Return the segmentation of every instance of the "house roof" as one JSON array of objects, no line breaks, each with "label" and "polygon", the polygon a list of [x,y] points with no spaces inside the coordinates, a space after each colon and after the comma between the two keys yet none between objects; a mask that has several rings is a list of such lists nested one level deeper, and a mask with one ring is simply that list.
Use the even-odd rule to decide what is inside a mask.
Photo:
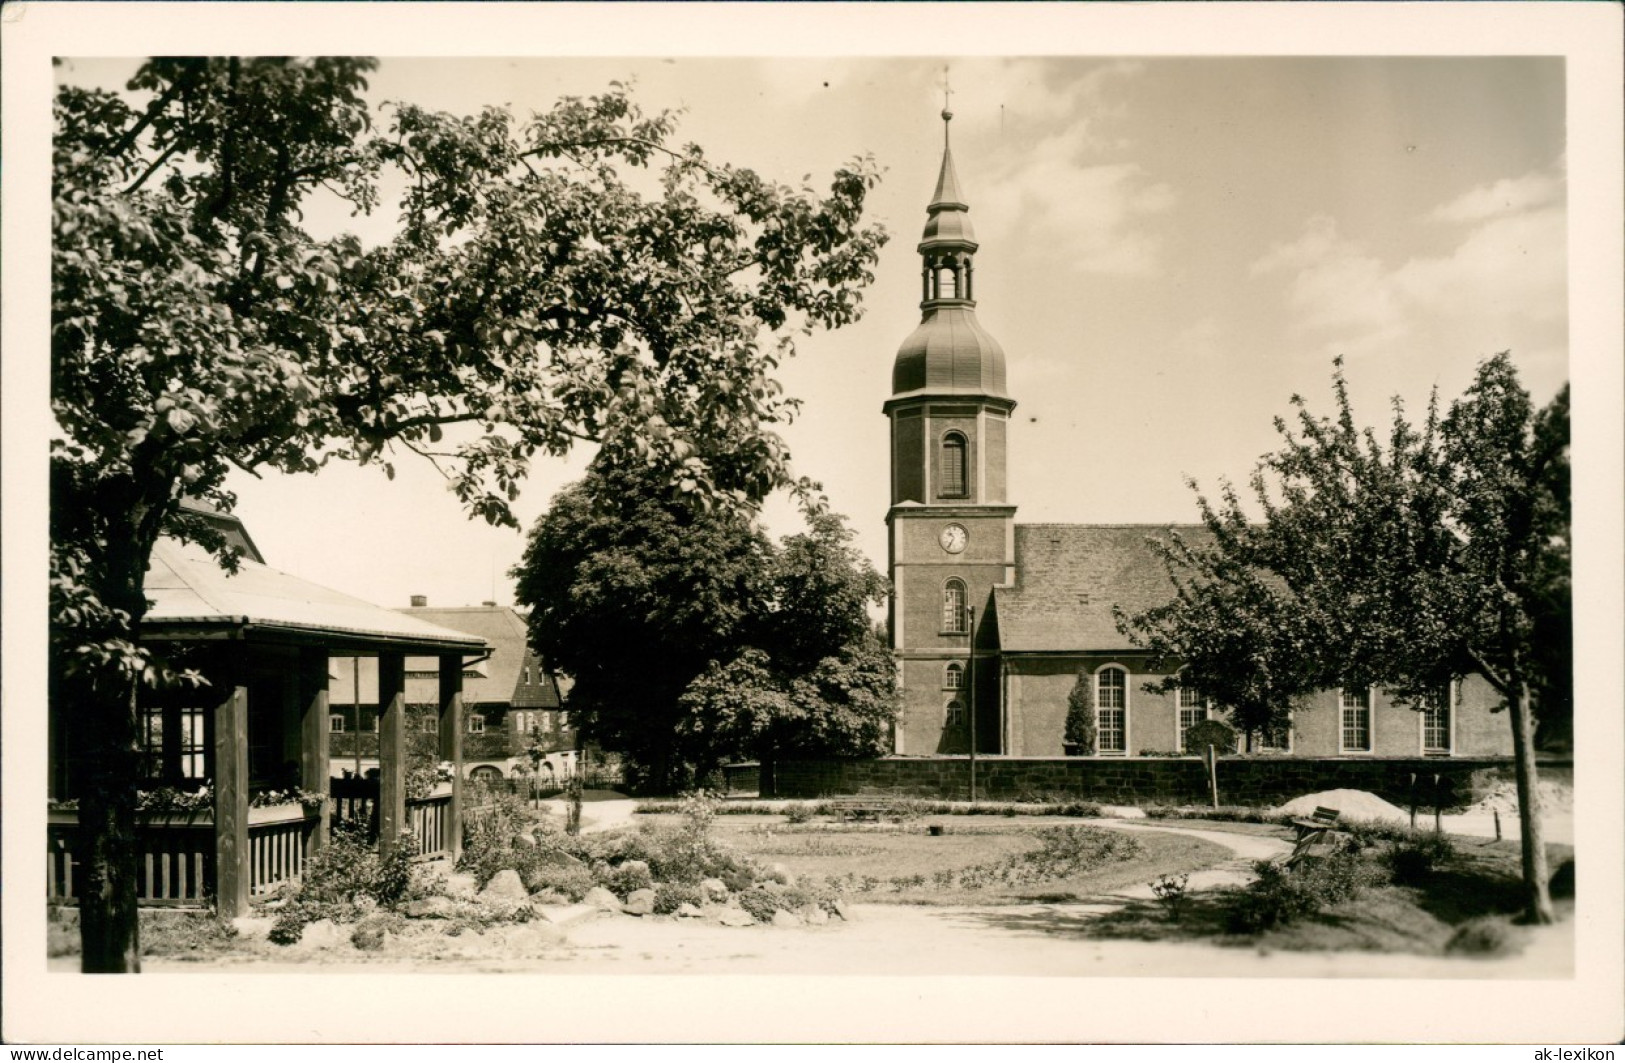
[{"label": "house roof", "polygon": [[[529,650],[525,620],[512,608],[497,606],[469,607],[415,607],[399,610],[399,615],[461,632],[482,640],[489,649],[489,657],[464,669],[463,698],[465,705],[501,705],[521,709],[556,709],[562,704],[557,681],[541,667],[539,659]],[[358,669],[346,663],[335,662],[331,671],[330,696],[336,705],[354,701],[355,671],[359,671],[360,700],[368,705],[377,702],[377,661],[362,657]],[[432,674],[436,664],[431,658],[408,658],[405,696],[409,704],[434,704],[439,698],[438,678]],[[530,666],[527,683],[526,664]]]},{"label": "house roof", "polygon": [[1036,524],[1015,526],[1016,584],[994,589],[1000,648],[1005,652],[1046,652],[1127,650],[1133,647],[1118,630],[1111,611],[1115,605],[1132,614],[1167,602],[1175,595],[1161,559],[1147,542],[1150,537],[1166,540],[1176,533],[1188,541],[1209,537],[1203,525],[1102,525]]},{"label": "house roof", "polygon": [[475,655],[485,649],[481,638],[368,603],[243,557],[235,574],[227,573],[203,547],[162,538],[155,546],[144,586],[150,604],[142,625],[144,637],[182,637],[226,629],[241,633],[255,631],[316,638],[335,646],[364,651],[395,649],[427,653],[456,652]]}]

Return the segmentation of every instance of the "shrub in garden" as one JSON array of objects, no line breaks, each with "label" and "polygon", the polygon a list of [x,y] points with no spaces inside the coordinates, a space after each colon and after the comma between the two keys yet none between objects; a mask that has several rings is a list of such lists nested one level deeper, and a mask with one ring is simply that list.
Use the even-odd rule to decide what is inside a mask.
[{"label": "shrub in garden", "polygon": [[623,898],[637,890],[653,887],[654,881],[648,865],[639,859],[611,867],[597,866],[606,868],[598,875],[600,884],[618,896]]},{"label": "shrub in garden", "polygon": [[1164,874],[1150,884],[1155,899],[1172,921],[1179,922],[1188,904],[1187,888],[1189,879],[1189,874],[1178,875]]},{"label": "shrub in garden", "polygon": [[1244,933],[1256,933],[1315,914],[1328,907],[1353,898],[1362,888],[1379,884],[1382,870],[1353,852],[1344,852],[1323,859],[1302,862],[1294,870],[1268,860],[1254,864],[1256,880],[1235,893],[1229,914],[1230,929]]},{"label": "shrub in garden", "polygon": [[1448,836],[1436,833],[1418,833],[1401,841],[1394,843],[1387,853],[1387,859],[1393,882],[1400,885],[1416,885],[1423,881],[1436,867],[1450,859],[1455,854],[1455,848]]},{"label": "shrub in garden", "polygon": [[789,806],[786,810],[787,821],[791,824],[803,824],[811,821],[814,817],[813,806],[803,803],[797,803]]},{"label": "shrub in garden", "polygon": [[363,898],[385,905],[394,905],[405,898],[412,884],[411,836],[405,832],[391,854],[383,857],[360,830],[340,828],[334,830],[328,845],[314,855],[306,865],[296,897],[302,901],[329,903],[353,903]]},{"label": "shrub in garden", "polygon": [[521,873],[525,886],[533,892],[554,891],[574,902],[579,902],[598,883],[590,869],[578,864],[563,864],[547,863],[533,866]]},{"label": "shrub in garden", "polygon": [[655,914],[672,914],[685,903],[700,908],[704,902],[703,894],[697,885],[682,883],[659,883],[655,888],[656,893],[654,905]]},{"label": "shrub in garden", "polygon": [[738,904],[760,923],[769,923],[777,911],[787,908],[781,895],[760,887],[753,887],[738,894]]}]

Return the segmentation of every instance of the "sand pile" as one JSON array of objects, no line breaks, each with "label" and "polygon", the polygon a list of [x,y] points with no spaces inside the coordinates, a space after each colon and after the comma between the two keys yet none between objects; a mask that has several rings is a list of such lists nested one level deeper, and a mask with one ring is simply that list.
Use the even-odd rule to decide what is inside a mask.
[{"label": "sand pile", "polygon": [[[1518,804],[1515,783],[1509,780],[1499,784],[1486,796],[1465,811],[1469,814],[1487,814],[1498,811],[1504,814],[1517,812]],[[1573,809],[1573,793],[1569,786],[1561,782],[1541,780],[1538,785],[1542,810],[1546,813],[1571,813]]]},{"label": "sand pile", "polygon": [[1276,811],[1295,816],[1311,816],[1317,807],[1336,809],[1344,820],[1394,821],[1409,823],[1409,813],[1372,793],[1353,789],[1336,789],[1300,796],[1278,807]]}]

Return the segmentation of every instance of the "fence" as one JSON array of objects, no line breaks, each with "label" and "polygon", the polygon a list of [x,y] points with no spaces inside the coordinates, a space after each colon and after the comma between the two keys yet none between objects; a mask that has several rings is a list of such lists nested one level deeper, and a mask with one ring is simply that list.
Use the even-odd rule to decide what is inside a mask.
[{"label": "fence", "polygon": [[[137,826],[137,898],[139,905],[161,907],[202,907],[213,899],[216,874],[215,836],[212,810],[191,813],[143,814]],[[302,875],[308,841],[318,821],[297,805],[250,808],[247,855],[250,896],[260,898]],[[77,812],[55,810],[49,814],[47,836],[47,900],[56,903],[76,903],[84,876],[82,863],[75,853],[79,836]]]}]

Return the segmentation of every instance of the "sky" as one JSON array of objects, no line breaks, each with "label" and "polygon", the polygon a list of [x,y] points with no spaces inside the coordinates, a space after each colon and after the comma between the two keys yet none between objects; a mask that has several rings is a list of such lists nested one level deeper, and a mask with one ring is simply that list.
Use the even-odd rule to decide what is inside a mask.
[{"label": "sky", "polygon": [[[905,58],[383,59],[369,95],[463,114],[502,104],[521,114],[625,80],[644,109],[682,108],[677,138],[784,183],[823,185],[845,159],[871,152],[885,172],[869,210],[890,232],[860,324],[804,338],[781,378],[804,411],[785,431],[796,473],[820,481],[877,568],[884,564],[888,426],[881,413],[896,349],[919,320],[917,244],[941,159],[946,73],[956,169],[977,232],[977,316],[1007,351],[1009,392],[1017,401],[1009,452],[1010,497],[1020,522],[1192,522],[1197,516],[1189,478],[1211,493],[1225,477],[1244,484],[1296,393],[1330,413],[1332,360],[1341,354],[1359,419],[1383,424],[1395,394],[1420,414],[1433,387],[1447,400],[1461,393],[1481,358],[1509,349],[1536,401],[1546,402],[1568,377],[1564,60],[1535,57],[1336,58],[945,57]],[[403,607],[414,593],[442,606],[510,601],[523,535],[470,522],[432,469],[405,456],[392,483],[377,468],[331,467],[314,477],[236,478],[240,513],[270,564],[380,604]],[[585,467],[588,452],[537,463],[515,509],[527,528]],[[308,217],[314,230],[386,238],[390,212],[359,220],[315,204]],[[127,60],[79,60],[59,71],[60,80],[120,86],[135,65]],[[797,530],[794,508],[779,498],[764,513],[774,535]]]}]

